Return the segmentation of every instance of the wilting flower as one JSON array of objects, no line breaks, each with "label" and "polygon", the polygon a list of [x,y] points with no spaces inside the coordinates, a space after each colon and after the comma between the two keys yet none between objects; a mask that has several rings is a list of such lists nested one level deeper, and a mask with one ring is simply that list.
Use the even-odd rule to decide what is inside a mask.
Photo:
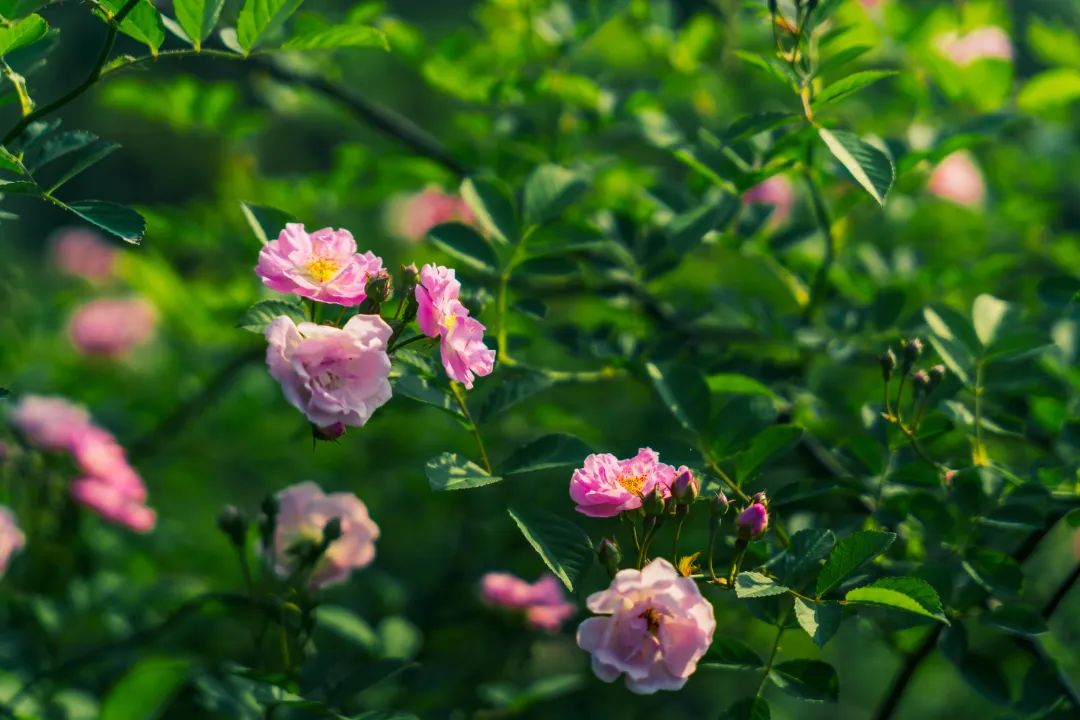
[{"label": "wilting flower", "polygon": [[267,361],[270,375],[281,384],[286,399],[319,428],[330,428],[338,423],[350,426],[363,426],[375,411],[392,397],[389,376],[391,365],[386,349],[392,330],[380,317],[371,315],[355,315],[341,329],[307,322],[296,324],[287,316],[278,316],[266,327]]},{"label": "wilting flower", "polygon": [[81,353],[115,358],[124,356],[135,347],[146,342],[153,334],[157,320],[157,313],[153,305],[141,298],[123,299],[98,299],[81,306],[72,317],[69,327],[70,337],[76,349]]},{"label": "wilting flower", "polygon": [[768,524],[768,513],[766,505],[761,502],[754,502],[742,511],[736,519],[736,524],[739,530],[740,536],[746,536],[749,538],[756,538],[761,536],[767,530]]},{"label": "wilting flower", "polygon": [[454,222],[469,224],[474,221],[474,215],[465,202],[457,196],[445,193],[435,188],[430,188],[407,196],[395,198],[387,208],[387,226],[391,233],[404,239],[416,241],[422,239],[429,230],[439,224]]},{"label": "wilting flower", "polygon": [[469,315],[469,311],[460,301],[460,284],[456,279],[454,270],[429,263],[421,269],[415,295],[418,304],[417,321],[422,332],[428,337],[441,337],[440,349],[443,367],[450,378],[463,384],[466,389],[472,389],[475,376],[486,376],[492,372],[496,352],[487,348],[483,341],[484,326]]},{"label": "wilting flower", "polygon": [[959,150],[947,156],[937,165],[931,174],[928,184],[929,192],[938,197],[968,207],[981,205],[985,198],[986,191],[983,175],[970,154]]},{"label": "wilting flower", "polygon": [[46,396],[27,395],[22,397],[11,413],[10,422],[30,444],[46,450],[69,450],[74,436],[90,424],[90,414],[82,407],[71,403],[63,398]]},{"label": "wilting flower", "polygon": [[289,223],[276,239],[264,246],[260,252],[256,272],[267,287],[280,292],[291,293],[322,302],[348,306],[360,305],[366,297],[365,288],[368,278],[382,269],[382,260],[370,252],[359,254],[352,234],[344,229],[334,230],[328,227],[307,234],[302,224]]},{"label": "wilting flower", "polygon": [[11,510],[4,506],[0,506],[0,575],[5,573],[11,557],[14,553],[23,548],[25,544],[25,536],[17,526],[15,517]]},{"label": "wilting flower", "polygon": [[517,611],[524,611],[526,619],[532,627],[549,632],[557,632],[561,627],[563,622],[576,612],[575,606],[567,601],[561,584],[555,576],[548,574],[531,584],[515,576],[505,573],[488,573],[481,580],[481,593],[484,600],[490,605]]},{"label": "wilting flower", "polygon": [[681,576],[667,560],[658,557],[640,570],[627,569],[618,571],[607,590],[592,594],[586,602],[590,610],[605,617],[590,618],[580,625],[577,634],[578,646],[592,654],[592,670],[602,681],[612,682],[623,672],[628,689],[639,694],[652,694],[659,690],[679,690],[696,670],[698,662],[711,644],[715,627],[713,608],[702,596],[695,581]]},{"label": "wilting flower", "polygon": [[99,281],[111,278],[115,272],[117,251],[96,232],[83,228],[64,228],[56,233],[52,241],[54,259],[58,268],[65,274],[82,277],[89,280]]},{"label": "wilting flower", "polygon": [[939,51],[959,66],[965,66],[982,59],[1012,60],[1013,50],[1010,38],[1002,28],[995,26],[983,26],[960,36],[957,32],[949,32],[935,38],[935,45]]},{"label": "wilting flower", "polygon": [[664,498],[670,497],[672,484],[676,474],[675,468],[660,462],[657,453],[648,448],[642,448],[634,458],[620,460],[610,454],[592,454],[585,459],[583,467],[574,471],[570,483],[570,496],[579,512],[591,517],[613,517],[625,511],[641,508],[644,498],[659,489]]},{"label": "wilting flower", "polygon": [[795,201],[795,190],[790,180],[782,175],[774,175],[746,191],[743,196],[744,202],[751,204],[761,204],[772,205],[774,209],[769,222],[781,224],[788,219]]},{"label": "wilting flower", "polygon": [[327,586],[344,581],[353,570],[362,568],[371,563],[375,555],[374,541],[380,536],[379,528],[371,519],[364,503],[352,493],[340,492],[326,494],[315,482],[303,482],[286,488],[277,495],[280,509],[277,515],[274,543],[276,570],[281,576],[287,576],[296,570],[299,556],[295,550],[305,545],[319,545],[323,539],[323,531],[327,523],[336,518],[340,523],[341,535],[331,542],[317,562],[310,577],[310,584],[314,587]]}]

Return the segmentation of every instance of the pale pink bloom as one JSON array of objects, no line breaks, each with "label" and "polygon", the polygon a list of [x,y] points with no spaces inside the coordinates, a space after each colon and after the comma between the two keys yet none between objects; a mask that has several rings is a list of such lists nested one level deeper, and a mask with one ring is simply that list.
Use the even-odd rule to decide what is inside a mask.
[{"label": "pale pink bloom", "polygon": [[548,574],[531,584],[510,574],[504,573],[488,573],[481,580],[481,593],[484,600],[492,606],[518,611],[523,611],[526,619],[532,627],[549,632],[558,632],[564,621],[575,614],[576,610],[575,606],[567,601],[561,584],[555,576]]},{"label": "pale pink bloom", "polygon": [[711,644],[715,627],[713,607],[701,594],[695,581],[681,576],[667,560],[658,557],[641,570],[625,569],[618,572],[607,590],[592,594],[587,601],[588,609],[605,616],[587,619],[578,627],[577,644],[592,655],[592,670],[602,681],[611,682],[625,672],[626,687],[636,694],[652,694],[659,690],[677,690],[682,688]]},{"label": "pale pink bloom", "polygon": [[625,511],[640,508],[644,499],[658,487],[665,498],[670,497],[672,484],[677,473],[674,467],[659,462],[657,453],[648,448],[642,448],[635,457],[621,461],[611,454],[592,454],[585,459],[583,467],[574,471],[570,483],[570,497],[576,504],[576,510],[590,517],[614,517]]},{"label": "pale pink bloom", "polygon": [[72,483],[71,494],[75,501],[95,511],[105,519],[140,533],[146,533],[152,530],[156,523],[156,513],[145,505],[135,496],[126,492],[125,487],[94,477],[82,477]]},{"label": "pale pink bloom", "polygon": [[934,42],[939,51],[959,66],[965,66],[982,59],[997,59],[1011,61],[1013,57],[1013,49],[1009,35],[1002,28],[995,26],[984,26],[961,35],[956,32],[949,32],[937,37]]},{"label": "pale pink bloom", "polygon": [[10,414],[10,422],[28,442],[42,449],[51,450],[63,450],[70,449],[73,437],[91,424],[89,413],[82,407],[73,404],[62,398],[46,396],[27,395],[22,397]]},{"label": "pale pink bloom", "polygon": [[428,188],[420,192],[403,197],[395,198],[388,207],[387,218],[388,229],[395,235],[404,239],[415,241],[422,239],[431,228],[443,223],[456,222],[471,224],[475,218],[468,206],[461,198],[441,191],[435,188]]},{"label": "pale pink bloom", "polygon": [[142,479],[129,463],[124,450],[117,442],[111,433],[95,426],[89,426],[73,436],[71,451],[76,463],[84,475],[72,483],[71,494],[75,501],[94,510],[107,520],[141,533],[149,532],[156,525],[156,513],[146,505],[147,491]]},{"label": "pale pink bloom", "polygon": [[488,349],[483,342],[484,325],[469,316],[469,311],[460,301],[460,284],[456,279],[454,270],[428,263],[421,269],[415,295],[418,304],[417,321],[422,332],[429,337],[440,337],[441,356],[444,369],[450,378],[463,384],[466,389],[472,389],[475,377],[489,375],[493,369],[496,351]]},{"label": "pale pink bloom", "polygon": [[58,268],[65,274],[82,277],[88,280],[99,281],[109,279],[114,275],[118,252],[96,232],[83,228],[63,228],[55,234],[52,241],[54,259]]},{"label": "pale pink bloom", "polygon": [[986,189],[982,173],[969,153],[958,151],[947,156],[933,169],[928,182],[928,190],[933,195],[967,207],[981,206],[985,198]]},{"label": "pale pink bloom", "polygon": [[391,365],[386,349],[392,330],[379,316],[358,314],[352,317],[342,329],[305,322],[296,325],[288,316],[278,316],[267,326],[265,334],[268,342],[267,361],[270,375],[281,384],[286,399],[319,428],[328,428],[338,423],[350,426],[363,426],[375,411],[392,397],[389,376]]},{"label": "pale pink bloom", "polygon": [[375,555],[374,541],[380,536],[379,528],[371,519],[364,503],[352,493],[340,492],[326,494],[315,482],[303,482],[287,488],[277,495],[280,508],[277,516],[274,543],[276,570],[281,576],[288,576],[296,569],[297,555],[289,551],[305,543],[318,544],[322,542],[324,525],[336,518],[340,521],[341,535],[329,545],[313,570],[309,581],[312,587],[328,586],[344,581],[353,570],[362,568],[371,563]]},{"label": "pale pink bloom", "polygon": [[25,536],[17,526],[15,517],[11,510],[4,506],[0,506],[0,575],[5,573],[12,555],[24,547],[25,543]]},{"label": "pale pink bloom", "polygon": [[780,225],[789,218],[795,201],[795,190],[790,180],[782,175],[774,175],[746,191],[743,196],[745,202],[751,204],[761,204],[772,205],[774,209],[769,221]]},{"label": "pale pink bloom", "polygon": [[370,252],[359,254],[352,234],[344,229],[334,230],[328,227],[307,234],[302,224],[290,223],[282,230],[277,239],[266,244],[260,251],[256,272],[267,287],[280,292],[291,293],[322,302],[347,306],[360,305],[366,298],[365,288],[368,278],[382,270],[382,260]]},{"label": "pale pink bloom", "polygon": [[766,506],[760,502],[755,502],[743,510],[737,518],[736,523],[737,527],[751,537],[758,537],[764,533],[768,526],[768,512]]},{"label": "pale pink bloom", "polygon": [[141,298],[123,299],[98,299],[81,306],[72,317],[69,327],[69,334],[75,349],[84,354],[115,358],[123,357],[136,347],[147,342],[153,335],[157,321],[157,313],[153,305]]}]

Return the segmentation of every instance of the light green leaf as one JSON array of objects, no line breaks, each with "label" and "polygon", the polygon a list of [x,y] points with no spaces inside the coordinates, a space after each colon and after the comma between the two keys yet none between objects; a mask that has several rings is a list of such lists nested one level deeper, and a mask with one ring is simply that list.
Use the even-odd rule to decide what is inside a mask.
[{"label": "light green leaf", "polygon": [[253,50],[269,35],[276,31],[302,4],[303,0],[246,0],[237,20],[237,42],[247,55]]},{"label": "light green leaf", "polygon": [[66,203],[53,199],[53,202],[95,225],[131,244],[139,244],[143,238],[145,231],[145,221],[141,215],[128,207],[106,201],[88,200]]},{"label": "light green leaf", "polygon": [[706,655],[702,659],[699,668],[706,669],[737,670],[758,670],[764,667],[764,663],[755,651],[748,647],[744,642],[733,637],[721,636],[716,636]]},{"label": "light green leaf", "polygon": [[698,370],[691,365],[668,365],[660,366],[648,361],[645,365],[646,372],[661,399],[678,422],[687,430],[697,435],[703,436],[709,431],[710,405],[708,386]]},{"label": "light green leaf", "polygon": [[837,702],[839,693],[839,680],[834,668],[827,663],[821,661],[801,659],[781,663],[773,667],[770,673],[770,678],[775,684],[786,692],[803,700],[821,702]]},{"label": "light green leaf", "polygon": [[283,50],[325,50],[343,48],[377,47],[389,51],[389,46],[385,33],[374,27],[357,24],[343,24],[294,34],[281,46]]},{"label": "light green leaf", "polygon": [[840,541],[829,556],[818,577],[816,591],[819,597],[825,593],[861,566],[885,551],[892,544],[896,537],[895,533],[876,531],[860,531]]},{"label": "light green leaf", "polygon": [[478,465],[454,453],[444,453],[426,462],[425,470],[431,489],[437,491],[450,491],[476,488],[500,482],[502,478],[488,473]]},{"label": "light green leaf", "polygon": [[842,618],[842,611],[840,605],[832,602],[810,603],[795,597],[794,608],[796,618],[800,625],[819,647],[823,647],[836,632]]},{"label": "light green leaf", "polygon": [[190,675],[191,661],[186,659],[163,657],[149,657],[139,661],[118,680],[105,697],[100,708],[99,720],[152,720],[160,716],[174,694]]},{"label": "light green leaf", "polygon": [[575,524],[543,509],[508,508],[509,514],[529,543],[541,557],[549,568],[572,593],[578,579],[592,562],[594,554],[589,537]]},{"label": "light green leaf", "polygon": [[802,428],[789,425],[775,425],[769,427],[751,440],[749,446],[739,456],[736,467],[736,476],[739,482],[745,482],[753,479],[765,465],[792,449],[801,441],[804,432]]},{"label": "light green leaf", "polygon": [[321,604],[317,610],[317,625],[318,629],[327,631],[360,647],[371,652],[378,650],[381,642],[377,633],[367,622],[346,608],[340,606]]},{"label": "light green leaf", "polygon": [[258,334],[263,334],[269,323],[279,316],[288,316],[298,323],[307,321],[303,306],[298,303],[289,301],[272,299],[260,301],[248,308],[237,327]]},{"label": "light green leaf", "polygon": [[848,96],[883,79],[898,74],[894,71],[869,70],[854,73],[839,80],[824,88],[816,97],[813,103],[816,107],[835,102]]},{"label": "light green leaf", "polygon": [[224,4],[224,0],[174,0],[174,11],[180,25],[197,50],[201,48],[201,44],[210,34],[217,23]]},{"label": "light green leaf", "polygon": [[735,579],[736,597],[741,598],[759,598],[782,594],[788,592],[789,588],[780,584],[762,573],[751,571],[738,573]]},{"label": "light green leaf", "polygon": [[832,131],[820,127],[819,135],[830,151],[852,176],[880,205],[884,205],[885,199],[893,183],[895,172],[891,158],[883,151],[859,138],[856,134],[846,131]]},{"label": "light green leaf", "polygon": [[8,27],[0,26],[0,57],[33,43],[44,37],[48,31],[48,24],[41,16],[34,14],[20,20],[13,25]]},{"label": "light green leaf", "polygon": [[[165,31],[161,16],[150,0],[140,0],[124,19],[120,26],[120,31],[139,42],[147,45],[153,55],[156,55],[165,38]],[[126,4],[126,0],[100,0],[100,5],[108,12],[110,17],[115,17]]]},{"label": "light green leaf", "polygon": [[3,170],[21,175],[25,175],[22,165],[16,156],[2,146],[0,146],[0,170]]},{"label": "light green leaf", "polygon": [[949,624],[945,616],[940,599],[935,589],[923,580],[911,577],[890,577],[878,580],[868,585],[852,589],[846,594],[845,599],[848,603],[870,604],[902,610],[930,618]]},{"label": "light green leaf", "polygon": [[524,189],[524,221],[526,225],[540,224],[556,217],[577,199],[586,190],[586,182],[579,174],[559,166],[550,164],[545,164],[537,167],[526,181]]},{"label": "light green leaf", "polygon": [[503,477],[545,470],[561,468],[574,468],[580,466],[592,450],[586,443],[574,436],[566,434],[549,434],[541,437],[516,450],[503,464],[500,469]]},{"label": "light green leaf", "polygon": [[245,202],[240,202],[241,209],[256,238],[264,245],[271,241],[276,239],[287,224],[297,222],[296,218],[290,214],[275,208],[250,204]]},{"label": "light green leaf", "polygon": [[475,269],[491,274],[497,274],[499,262],[495,252],[484,238],[469,226],[455,222],[435,226],[428,231],[428,236],[435,245],[457,259]]},{"label": "light green leaf", "polygon": [[1017,97],[1017,105],[1023,111],[1036,113],[1056,109],[1070,104],[1080,99],[1080,70],[1069,68],[1055,68],[1040,73],[1031,78],[1021,89]]},{"label": "light green leaf", "polygon": [[770,388],[755,379],[739,374],[714,374],[705,378],[711,393],[739,395],[758,395],[776,399],[777,397]]},{"label": "light green leaf", "polygon": [[974,301],[972,313],[974,327],[977,337],[985,348],[993,344],[1003,323],[1010,312],[1011,308],[1010,304],[988,294],[980,294]]},{"label": "light green leaf", "polygon": [[519,235],[518,222],[514,205],[506,189],[496,180],[489,178],[466,178],[460,188],[460,194],[486,234],[504,244],[517,242]]}]

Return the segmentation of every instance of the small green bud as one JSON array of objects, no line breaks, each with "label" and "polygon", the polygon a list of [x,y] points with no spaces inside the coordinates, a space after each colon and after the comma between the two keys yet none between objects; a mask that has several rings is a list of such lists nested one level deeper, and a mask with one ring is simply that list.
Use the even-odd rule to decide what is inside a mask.
[{"label": "small green bud", "polygon": [[601,564],[608,572],[612,576],[618,572],[622,557],[620,548],[616,540],[612,538],[603,538],[600,543],[598,549],[598,557]]},{"label": "small green bud", "polygon": [[657,486],[644,500],[642,507],[647,516],[658,516],[664,513],[666,505],[661,489]]},{"label": "small green bud", "polygon": [[248,522],[243,513],[236,507],[232,505],[226,505],[217,517],[217,525],[229,538],[232,544],[238,548],[242,548],[245,543]]},{"label": "small green bud", "polygon": [[890,380],[897,363],[897,359],[892,349],[888,349],[880,356],[879,361],[881,366],[883,379],[887,382]]},{"label": "small green bud", "polygon": [[913,338],[905,342],[902,342],[903,360],[902,368],[905,373],[909,372],[921,356],[923,349],[923,342],[917,338]]}]

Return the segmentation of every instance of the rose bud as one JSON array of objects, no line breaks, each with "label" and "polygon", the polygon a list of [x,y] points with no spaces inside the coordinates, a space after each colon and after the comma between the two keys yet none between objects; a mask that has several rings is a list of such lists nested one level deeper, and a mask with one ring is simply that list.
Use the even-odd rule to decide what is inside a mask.
[{"label": "rose bud", "polygon": [[226,505],[217,518],[217,525],[229,538],[233,545],[239,548],[243,547],[247,529],[247,520],[243,513],[236,507],[232,505]]},{"label": "rose bud", "polygon": [[679,470],[671,489],[676,502],[682,505],[689,505],[698,497],[700,490],[700,481],[689,469],[683,466]]},{"label": "rose bud", "polygon": [[929,391],[931,379],[927,372],[922,369],[912,373],[912,381],[915,393],[919,395],[925,394]]},{"label": "rose bud", "polygon": [[930,368],[929,372],[930,388],[931,390],[937,387],[944,379],[946,375],[946,369],[941,363]]},{"label": "rose bud", "polygon": [[921,355],[923,348],[923,342],[917,338],[913,338],[903,344],[903,372],[908,372],[918,360]]},{"label": "rose bud", "polygon": [[761,537],[768,528],[768,512],[766,506],[760,502],[754,502],[740,513],[736,521],[739,539],[755,539]]},{"label": "rose bud", "polygon": [[718,490],[710,502],[710,512],[715,515],[722,515],[730,508],[730,502],[722,490]]},{"label": "rose bud", "polygon": [[661,488],[658,485],[653,491],[645,497],[642,507],[647,516],[658,516],[664,513],[666,505],[664,495]]},{"label": "rose bud", "polygon": [[600,543],[598,549],[598,557],[600,562],[612,577],[618,572],[620,563],[622,558],[621,554],[621,550],[617,542],[611,538],[603,538]]}]

